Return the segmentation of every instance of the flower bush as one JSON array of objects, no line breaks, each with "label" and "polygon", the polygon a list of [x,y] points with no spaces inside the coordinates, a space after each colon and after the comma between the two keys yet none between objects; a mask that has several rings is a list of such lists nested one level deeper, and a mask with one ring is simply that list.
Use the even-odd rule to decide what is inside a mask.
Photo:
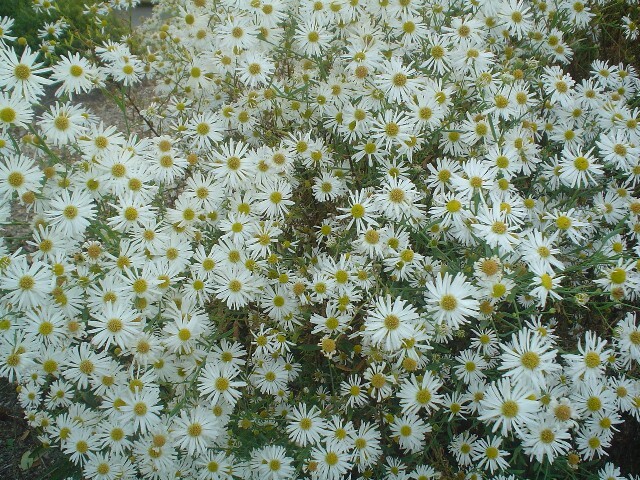
[{"label": "flower bush", "polygon": [[[571,61],[597,45],[599,22],[611,6],[602,2],[382,0],[324,1],[162,0],[137,42],[113,39],[85,52],[55,56],[49,66],[29,47],[17,54],[11,18],[0,18],[0,218],[5,226],[0,271],[0,374],[18,384],[19,400],[44,445],[62,450],[83,477],[94,479],[410,479],[639,478],[607,460],[607,452],[622,423],[640,421],[638,301],[640,297],[640,118],[637,71],[630,65],[597,59],[578,77]],[[135,111],[144,120],[118,129],[111,118],[98,118],[77,99],[100,90],[126,114]],[[620,17],[612,31],[632,42],[638,34],[631,16]],[[131,104],[131,93],[151,84],[155,96],[143,105]],[[102,14],[124,2],[110,2],[86,9],[98,25]],[[24,242],[10,234],[27,217],[29,232]]]}]

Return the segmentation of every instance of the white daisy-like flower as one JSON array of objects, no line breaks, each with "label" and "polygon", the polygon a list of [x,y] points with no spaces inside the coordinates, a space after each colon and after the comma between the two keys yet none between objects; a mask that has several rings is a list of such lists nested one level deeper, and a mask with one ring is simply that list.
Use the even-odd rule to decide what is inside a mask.
[{"label": "white daisy-like flower", "polygon": [[351,454],[347,451],[334,443],[324,446],[314,447],[311,452],[311,457],[317,464],[317,470],[314,476],[316,478],[326,480],[338,480],[343,479],[345,475],[352,466],[351,459]]},{"label": "white daisy-like flower", "polygon": [[521,384],[512,384],[509,378],[503,378],[489,385],[486,390],[484,397],[480,402],[479,419],[493,425],[492,431],[496,432],[500,428],[502,436],[506,436],[508,432],[515,430],[517,434],[528,422],[533,421],[540,406],[539,401],[530,399],[533,391]]},{"label": "white daisy-like flower", "polygon": [[548,375],[562,369],[556,361],[557,350],[552,348],[552,344],[535,332],[525,328],[521,330],[516,334],[514,333],[510,342],[502,345],[501,365],[499,367],[505,377],[511,377],[514,383],[518,383],[538,391],[546,388]]},{"label": "white daisy-like flower", "polygon": [[280,178],[276,178],[272,180],[266,180],[258,187],[256,195],[257,203],[256,205],[259,211],[269,219],[282,219],[289,211],[289,207],[295,203],[291,199],[291,184],[285,180]]},{"label": "white daisy-like flower", "polygon": [[585,380],[598,380],[604,373],[607,360],[612,353],[610,349],[606,348],[607,341],[599,337],[593,331],[586,331],[584,339],[584,345],[582,341],[578,341],[578,354],[566,354],[562,356],[567,364],[567,373],[572,379],[576,381],[580,379]]},{"label": "white daisy-like flower", "polygon": [[447,272],[443,275],[437,275],[434,281],[430,281],[426,285],[425,299],[427,303],[427,310],[433,315],[434,319],[437,323],[445,323],[453,329],[457,329],[462,325],[468,323],[468,317],[476,317],[479,313],[479,303],[476,299],[476,288],[471,285],[463,274],[459,272],[454,278]]},{"label": "white daisy-like flower", "polygon": [[587,187],[595,184],[600,176],[604,173],[602,166],[598,164],[592,154],[593,148],[585,153],[576,150],[568,146],[562,151],[562,159],[559,164],[560,168],[560,179],[563,184],[572,188]]},{"label": "white daisy-like flower", "polygon": [[69,190],[62,190],[50,201],[49,208],[45,213],[46,218],[52,225],[57,226],[61,233],[72,239],[82,237],[86,229],[95,218],[96,212],[93,198],[83,190],[78,189],[70,193]]},{"label": "white daisy-like flower", "polygon": [[63,82],[56,91],[56,96],[60,96],[63,94],[68,94],[70,99],[76,94],[85,93],[95,88],[103,85],[102,75],[99,69],[91,64],[88,59],[81,57],[79,53],[64,55],[53,68],[51,78],[57,82]]},{"label": "white daisy-like flower", "polygon": [[322,418],[320,410],[315,405],[308,409],[306,405],[302,403],[292,409],[288,417],[288,424],[286,429],[292,442],[300,446],[304,447],[309,444],[314,445],[319,443],[322,437],[326,436],[327,432],[326,425],[326,421]]},{"label": "white daisy-like flower", "polygon": [[28,101],[33,101],[44,94],[44,86],[53,83],[53,80],[40,75],[48,74],[51,70],[47,67],[44,67],[42,63],[35,62],[39,52],[31,52],[30,46],[26,46],[19,60],[13,48],[0,48],[0,87],[2,87],[7,91],[12,91],[20,97],[24,97]]},{"label": "white daisy-like flower", "polygon": [[387,352],[394,352],[400,349],[403,339],[411,338],[414,334],[414,323],[419,319],[419,315],[414,307],[404,300],[398,297],[393,302],[390,294],[385,297],[379,297],[373,304],[365,320],[365,334],[371,337],[372,344],[382,346]]},{"label": "white daisy-like flower", "polygon": [[132,424],[135,431],[144,434],[158,424],[161,420],[160,413],[163,408],[160,400],[158,388],[143,388],[132,391],[127,389],[123,398],[124,405],[119,407],[120,417],[121,421],[125,423]]},{"label": "white daisy-like flower", "polygon": [[255,52],[249,52],[244,55],[240,61],[239,65],[236,69],[242,82],[250,88],[255,88],[260,85],[268,83],[269,79],[275,70],[275,66],[272,60],[263,53]]},{"label": "white daisy-like flower", "polygon": [[377,207],[378,211],[393,221],[400,221],[403,219],[421,216],[421,211],[416,203],[422,198],[414,184],[407,178],[395,176],[397,177],[386,177],[382,182],[377,193],[374,196],[374,201]]},{"label": "white daisy-like flower", "polygon": [[172,431],[178,447],[190,455],[205,453],[210,445],[211,446],[220,432],[220,427],[217,419],[213,414],[211,410],[198,406],[187,411],[182,410],[179,417],[174,417],[172,424]]},{"label": "white daisy-like flower", "polygon": [[304,55],[319,56],[329,47],[332,36],[325,26],[321,26],[316,22],[307,20],[298,24],[294,38],[295,39],[300,50]]},{"label": "white daisy-like flower", "polygon": [[242,394],[239,389],[247,385],[246,382],[236,379],[240,372],[237,366],[232,363],[207,363],[198,377],[199,385],[198,390],[202,396],[206,398],[212,404],[217,404],[222,397],[230,405],[234,406]]},{"label": "white daisy-like flower", "polygon": [[186,136],[192,139],[192,144],[198,149],[203,149],[219,142],[223,139],[222,133],[224,128],[218,116],[212,113],[202,113],[192,116],[187,125]]},{"label": "white daisy-like flower", "polygon": [[140,319],[132,309],[124,302],[108,303],[99,311],[93,312],[88,324],[92,329],[88,332],[93,335],[91,342],[99,348],[103,347],[107,348],[111,345],[114,344],[126,351],[128,345],[132,344],[141,331]]},{"label": "white daisy-like flower", "polygon": [[221,185],[235,189],[248,184],[255,172],[256,167],[254,159],[248,154],[249,144],[231,141],[220,146],[219,150],[215,150],[212,154],[212,163],[211,167],[214,177],[219,181]]},{"label": "white daisy-like flower", "polygon": [[28,192],[38,192],[41,187],[41,183],[44,176],[43,172],[39,169],[30,157],[18,155],[19,156],[10,155],[0,159],[0,198],[6,201],[12,198],[14,194],[21,196]]},{"label": "white daisy-like flower", "polygon": [[398,439],[399,445],[402,449],[410,454],[419,452],[425,446],[425,434],[432,430],[431,425],[425,423],[418,415],[411,413],[407,413],[400,416],[395,417],[393,422],[390,427],[392,435]]},{"label": "white daisy-like flower", "polygon": [[347,228],[351,228],[354,223],[358,233],[362,233],[370,227],[377,227],[378,225],[376,218],[379,214],[372,198],[365,189],[357,192],[349,194],[349,207],[342,207],[338,209],[344,213],[339,215],[336,219],[348,219],[349,221]]},{"label": "white daisy-like flower", "polygon": [[381,67],[382,72],[376,75],[376,85],[386,94],[387,100],[391,103],[408,103],[411,98],[417,93],[422,86],[423,82],[418,78],[418,74],[414,68],[410,65],[404,65],[401,58],[394,56],[389,61],[384,63]]},{"label": "white daisy-like flower", "polygon": [[246,305],[250,302],[257,300],[258,290],[258,283],[249,270],[234,266],[219,272],[213,278],[216,285],[214,289],[216,297],[226,302],[227,306],[232,309],[236,310]]},{"label": "white daisy-like flower", "polygon": [[568,426],[559,423],[553,416],[545,415],[537,417],[533,422],[529,422],[526,427],[521,433],[522,437],[522,445],[524,452],[528,454],[531,459],[535,458],[538,462],[542,463],[545,457],[552,463],[558,456],[565,455],[571,447],[571,434],[568,430]]},{"label": "white daisy-like flower", "polygon": [[295,473],[295,469],[293,465],[293,459],[288,456],[284,447],[277,445],[269,445],[257,451],[252,452],[252,457],[250,464],[254,470],[258,472],[260,478],[267,480],[284,480],[292,478]]},{"label": "white daisy-like flower", "polygon": [[63,104],[57,103],[43,114],[39,123],[43,134],[47,140],[58,146],[65,145],[76,140],[86,129],[87,120],[83,109],[78,106],[69,103]]},{"label": "white daisy-like flower", "polygon": [[477,465],[477,467],[487,470],[492,474],[497,470],[505,470],[509,465],[505,457],[509,455],[507,451],[500,449],[502,438],[498,436],[493,436],[495,437],[481,438],[474,443],[471,455],[473,460]]},{"label": "white daisy-like flower", "polygon": [[422,380],[418,381],[413,373],[410,378],[404,380],[397,395],[400,401],[403,413],[416,413],[424,409],[427,414],[439,408],[443,401],[443,396],[437,392],[444,384],[428,370],[423,376]]},{"label": "white daisy-like flower", "polygon": [[512,252],[519,242],[518,228],[507,221],[507,213],[501,209],[501,203],[495,202],[491,208],[487,207],[481,210],[477,217],[478,223],[474,223],[473,227],[477,232],[481,240],[487,243],[490,247],[497,248],[501,254]]},{"label": "white daisy-like flower", "polygon": [[53,288],[55,284],[55,279],[48,265],[38,260],[28,263],[26,257],[22,256],[17,259],[13,260],[0,277],[0,288],[9,292],[3,296],[4,301],[15,305],[22,309],[39,306],[42,303],[46,303],[47,296]]},{"label": "white daisy-like flower", "polygon": [[27,128],[27,124],[30,123],[33,116],[33,112],[31,108],[31,104],[26,100],[17,94],[11,94],[4,91],[0,91],[0,129],[7,128],[13,125]]},{"label": "white daisy-like flower", "polygon": [[6,41],[15,41],[17,37],[9,35],[14,23],[14,19],[10,17],[2,16],[4,17],[0,17],[0,45],[4,45]]}]

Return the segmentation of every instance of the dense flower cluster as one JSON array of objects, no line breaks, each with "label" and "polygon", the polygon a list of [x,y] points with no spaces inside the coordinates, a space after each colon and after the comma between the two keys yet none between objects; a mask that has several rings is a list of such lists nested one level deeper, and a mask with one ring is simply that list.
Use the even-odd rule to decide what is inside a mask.
[{"label": "dense flower cluster", "polygon": [[[0,220],[6,225],[28,212],[30,231],[24,244],[3,239],[0,266],[0,375],[19,383],[19,399],[43,443],[60,448],[88,479],[124,479],[434,479],[441,475],[512,480],[551,471],[566,479],[576,470],[606,479],[628,478],[604,458],[622,421],[640,421],[640,317],[640,110],[636,109],[640,80],[633,67],[596,60],[581,81],[566,67],[592,27],[598,3],[559,1],[317,0],[162,0],[157,8],[158,25],[148,27],[144,54],[132,52],[127,42],[110,41],[84,56],[71,52],[46,65],[35,51],[17,46],[11,18],[0,18]],[[140,110],[145,126],[121,131],[77,102],[85,93],[117,84],[126,93],[144,83],[155,87],[157,98]],[[633,39],[638,27],[627,17],[618,26]]]}]

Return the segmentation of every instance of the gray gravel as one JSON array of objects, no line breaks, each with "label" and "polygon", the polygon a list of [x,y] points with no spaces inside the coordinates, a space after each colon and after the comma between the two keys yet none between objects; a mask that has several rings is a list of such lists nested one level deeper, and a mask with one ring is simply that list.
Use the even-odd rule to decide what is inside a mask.
[{"label": "gray gravel", "polygon": [[131,23],[132,27],[139,26],[147,17],[151,16],[152,12],[152,6],[139,6],[129,11],[122,13],[123,17],[127,20],[131,19]]}]

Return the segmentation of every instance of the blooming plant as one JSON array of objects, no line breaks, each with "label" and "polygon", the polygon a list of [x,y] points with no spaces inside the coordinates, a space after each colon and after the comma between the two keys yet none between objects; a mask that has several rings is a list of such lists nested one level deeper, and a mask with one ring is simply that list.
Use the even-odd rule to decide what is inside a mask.
[{"label": "blooming plant", "polygon": [[[640,141],[639,78],[633,66],[595,59],[583,79],[570,71],[571,59],[592,43],[603,2],[492,0],[476,2],[425,0],[161,0],[139,43],[113,40],[81,53],[47,56],[18,46],[11,18],[0,18],[0,215],[6,233],[23,218],[29,218],[25,242],[6,237],[0,246],[0,375],[18,384],[19,400],[43,444],[63,451],[79,475],[93,479],[414,479],[637,478],[606,459],[621,423],[640,421],[640,273]],[[82,106],[88,92],[103,92],[128,115],[133,109],[141,120],[118,127]],[[139,88],[153,88],[155,97],[139,107],[130,98]],[[125,2],[111,1],[86,9],[99,22],[101,13]],[[616,27],[632,41],[638,32],[629,16]]]}]

